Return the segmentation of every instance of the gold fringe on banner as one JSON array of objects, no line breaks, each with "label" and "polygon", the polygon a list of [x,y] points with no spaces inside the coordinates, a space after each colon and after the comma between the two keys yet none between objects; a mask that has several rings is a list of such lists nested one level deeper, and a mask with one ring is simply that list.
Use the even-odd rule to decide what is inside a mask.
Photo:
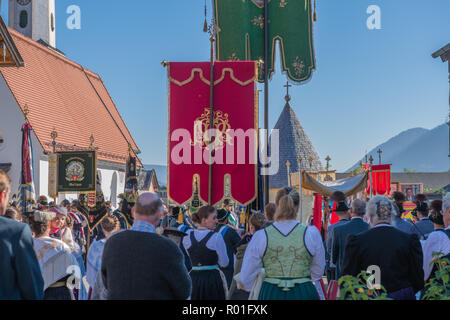
[{"label": "gold fringe on banner", "polygon": [[180,212],[178,214],[178,224],[183,224],[184,222],[184,214],[181,208],[180,207]]}]

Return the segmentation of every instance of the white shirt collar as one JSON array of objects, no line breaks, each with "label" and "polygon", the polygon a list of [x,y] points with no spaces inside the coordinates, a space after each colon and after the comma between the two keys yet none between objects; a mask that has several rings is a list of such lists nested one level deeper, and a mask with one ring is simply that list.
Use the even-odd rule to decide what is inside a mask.
[{"label": "white shirt collar", "polygon": [[379,224],[373,227],[373,228],[382,227],[392,227],[392,225],[390,224],[383,223]]}]

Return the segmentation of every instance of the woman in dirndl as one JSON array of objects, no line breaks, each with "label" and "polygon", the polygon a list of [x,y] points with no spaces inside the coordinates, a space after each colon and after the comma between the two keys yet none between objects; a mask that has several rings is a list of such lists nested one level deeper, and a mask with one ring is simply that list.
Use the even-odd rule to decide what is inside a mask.
[{"label": "woman in dirndl", "polygon": [[216,208],[209,206],[204,206],[197,212],[192,215],[192,221],[198,225],[198,230],[189,230],[183,240],[183,245],[190,258],[192,265],[192,269],[190,272],[192,283],[192,291],[191,300],[225,300],[228,294],[226,279],[219,267],[224,267],[228,265],[229,261],[227,254],[226,246],[222,236],[214,231],[218,222]]},{"label": "woman in dirndl", "polygon": [[316,227],[303,225],[297,221],[297,214],[299,207],[299,193],[293,188],[287,187],[279,190],[276,197],[276,205],[275,222],[268,227],[255,233],[245,252],[241,273],[241,285],[248,291],[252,291],[253,297],[258,275],[263,266],[265,274],[258,296],[257,300],[315,300],[324,299],[324,295],[319,282],[324,274],[325,260],[325,252],[321,236]]}]

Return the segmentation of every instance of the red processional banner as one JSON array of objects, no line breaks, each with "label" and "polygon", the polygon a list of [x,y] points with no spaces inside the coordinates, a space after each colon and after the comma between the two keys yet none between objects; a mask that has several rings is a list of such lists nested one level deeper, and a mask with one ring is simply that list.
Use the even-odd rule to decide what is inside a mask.
[{"label": "red processional banner", "polygon": [[315,193],[314,195],[313,222],[314,226],[316,226],[319,231],[320,232],[321,232],[322,226],[322,214],[323,196],[320,194]]},{"label": "red processional banner", "polygon": [[371,184],[373,184],[373,191],[374,189],[373,195],[383,195],[387,196],[390,194],[391,182],[391,164],[385,165],[372,165],[372,173],[371,177],[368,182],[367,194],[370,194],[370,190]]},{"label": "red processional banner", "polygon": [[[209,186],[212,185],[211,204],[216,205],[225,198],[225,180],[230,180],[230,196],[243,206],[251,203],[257,197],[257,155],[258,133],[257,66],[256,62],[215,62],[214,67],[213,109],[214,113],[213,128],[210,125],[210,62],[185,63],[171,62],[168,66],[169,94],[168,121],[168,199],[182,205],[193,199],[195,180],[197,178],[199,199],[204,203],[209,203]],[[207,133],[209,129],[215,129],[215,139],[208,138]],[[211,162],[212,175],[208,174]],[[211,149],[214,150],[211,157]]]}]

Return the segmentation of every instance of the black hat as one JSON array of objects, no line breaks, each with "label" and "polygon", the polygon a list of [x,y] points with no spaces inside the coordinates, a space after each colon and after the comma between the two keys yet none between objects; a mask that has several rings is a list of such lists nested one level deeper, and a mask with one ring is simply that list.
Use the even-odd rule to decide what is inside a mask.
[{"label": "black hat", "polygon": [[179,216],[177,215],[181,212],[183,212],[181,207],[173,207],[172,210],[172,214],[175,216]]},{"label": "black hat", "polygon": [[227,219],[230,214],[230,212],[224,209],[219,209],[217,212],[217,218],[219,222],[221,222]]},{"label": "black hat", "polygon": [[335,210],[335,212],[345,212],[349,210],[350,209],[347,205],[345,201],[340,201],[337,206]]},{"label": "black hat", "polygon": [[406,211],[403,206],[403,203],[401,202],[395,202],[396,207],[397,206],[399,213],[400,217],[403,213],[407,212]]},{"label": "black hat", "polygon": [[187,235],[187,233],[181,231],[175,228],[166,228],[168,229],[164,229],[163,234],[164,236],[169,237],[169,235],[178,237],[182,237],[181,238]]},{"label": "black hat", "polygon": [[70,201],[66,199],[61,202],[61,206],[67,207],[65,206],[70,206]]}]

